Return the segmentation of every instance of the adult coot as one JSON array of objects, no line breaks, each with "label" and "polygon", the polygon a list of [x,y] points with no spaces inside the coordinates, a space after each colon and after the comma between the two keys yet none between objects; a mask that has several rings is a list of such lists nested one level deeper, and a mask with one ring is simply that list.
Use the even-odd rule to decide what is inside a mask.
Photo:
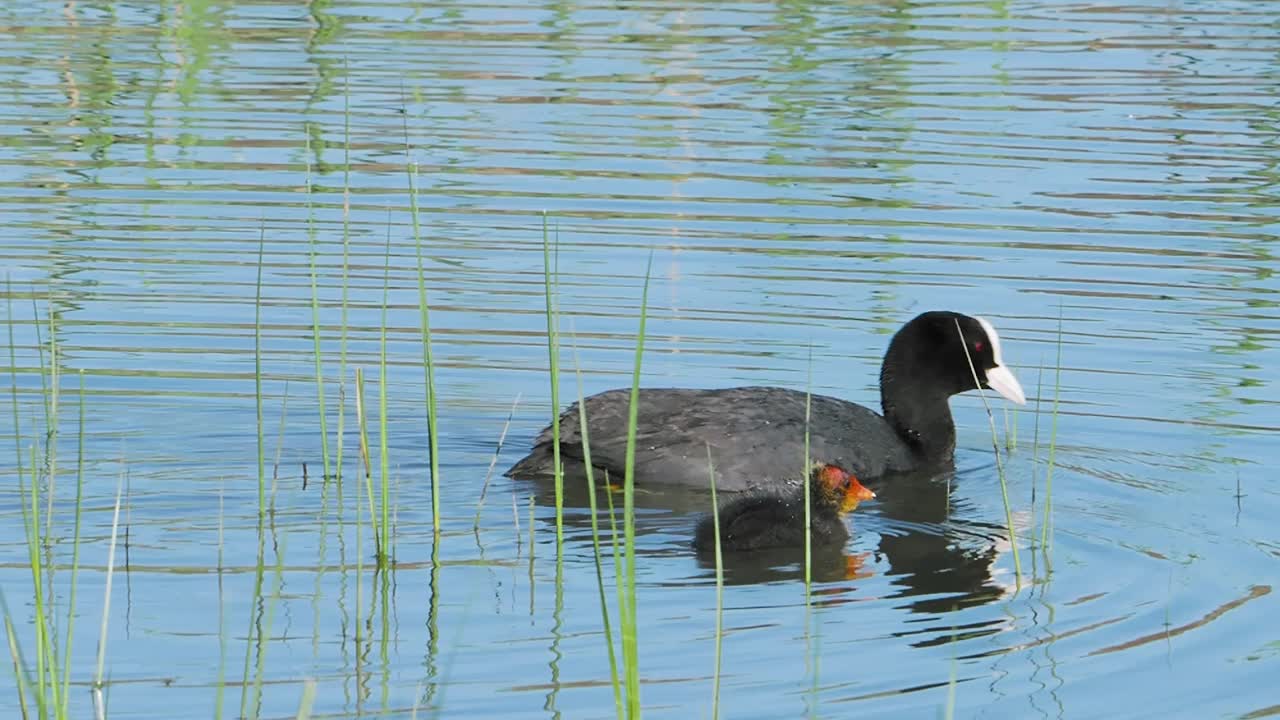
[{"label": "adult coot", "polygon": [[[809,423],[810,459],[843,467],[865,481],[893,473],[944,465],[952,461],[956,433],[948,401],[952,395],[975,389],[975,372],[981,387],[993,389],[1011,402],[1026,403],[1022,387],[1004,364],[999,335],[987,320],[947,311],[930,311],[911,319],[894,335],[885,354],[880,374],[882,416],[860,405],[832,397],[813,395]],[[700,488],[708,485],[708,445],[713,455],[717,486],[722,491],[738,491],[796,483],[794,468],[803,461],[806,414],[806,393],[777,387],[742,387],[725,389],[640,389],[634,479],[640,486],[675,485]],[[585,399],[592,464],[620,480],[623,474],[627,436],[629,389],[616,389]],[[580,478],[583,473],[583,452],[577,403],[573,403],[560,417],[562,463],[567,477]],[[549,426],[537,437],[530,453],[507,470],[507,476],[529,478],[550,477],[553,468],[552,439]]]},{"label": "adult coot", "polygon": [[[791,548],[804,547],[804,486],[796,485],[780,490],[765,490],[744,494],[723,504],[719,510],[720,540],[722,551],[748,551],[772,548]],[[809,475],[810,489],[810,530],[813,546],[841,545],[850,537],[842,518],[862,501],[874,498],[875,494],[866,488],[853,476],[835,465],[814,462]],[[696,526],[693,547],[700,553],[713,552],[716,534],[713,516],[707,515]]]}]

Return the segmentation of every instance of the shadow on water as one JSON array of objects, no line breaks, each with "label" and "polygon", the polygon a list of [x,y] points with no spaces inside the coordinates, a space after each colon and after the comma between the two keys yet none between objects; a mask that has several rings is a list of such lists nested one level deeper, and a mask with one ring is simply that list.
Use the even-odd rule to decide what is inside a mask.
[{"label": "shadow on water", "polygon": [[[874,551],[853,551],[850,545],[812,548],[812,571],[815,582],[826,583],[856,580],[881,571],[897,591],[888,597],[907,599],[902,608],[914,613],[935,614],[989,603],[1005,595],[1007,589],[992,576],[992,567],[1005,541],[1002,528],[953,516],[951,498],[958,482],[955,471],[938,474],[904,474],[865,483],[877,493],[877,498],[860,506],[845,521],[851,525],[854,545],[874,544]],[[696,522],[710,507],[710,493],[671,486],[658,491],[636,488],[638,554],[671,554],[670,544],[645,542],[643,538],[674,532],[685,539],[679,546],[693,558],[709,578],[714,572],[714,560],[697,555],[689,544]],[[803,549],[780,549],[776,551],[724,553],[725,583],[730,586],[804,580]],[[566,526],[576,529],[589,529],[590,518],[586,484],[581,478],[565,477]],[[550,480],[518,480],[535,486],[535,502],[545,506],[554,506],[554,488]],[[566,533],[567,542],[590,544],[590,533]],[[870,533],[878,537],[872,544],[860,540]],[[602,489],[597,506],[606,507]],[[673,521],[670,512],[682,517]]]}]

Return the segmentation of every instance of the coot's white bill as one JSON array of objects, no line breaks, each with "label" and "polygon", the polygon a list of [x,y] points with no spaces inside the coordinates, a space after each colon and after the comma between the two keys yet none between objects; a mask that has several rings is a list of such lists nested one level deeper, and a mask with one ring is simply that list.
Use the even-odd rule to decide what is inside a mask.
[{"label": "coot's white bill", "polygon": [[1011,372],[1005,366],[997,366],[986,370],[987,381],[990,388],[994,390],[1006,399],[1022,406],[1027,402],[1021,385]]}]

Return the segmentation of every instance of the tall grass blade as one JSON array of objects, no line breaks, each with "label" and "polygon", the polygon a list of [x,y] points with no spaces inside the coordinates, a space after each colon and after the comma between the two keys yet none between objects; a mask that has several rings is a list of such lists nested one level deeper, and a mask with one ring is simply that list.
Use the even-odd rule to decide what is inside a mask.
[{"label": "tall grass blade", "polygon": [[28,486],[24,484],[22,476],[18,476],[18,502],[21,508],[33,588],[34,632],[35,636],[35,683],[37,693],[48,700],[55,709],[58,705],[56,695],[57,683],[53,678],[54,668],[50,667],[54,657],[51,647],[51,629],[49,625],[50,616],[44,591],[45,574],[46,570],[42,563],[40,551],[41,544],[38,488],[37,451],[34,442],[30,447],[31,482]]},{"label": "tall grass blade", "polygon": [[289,397],[289,381],[286,377],[283,385],[282,396],[282,402],[278,424],[277,437],[277,447],[272,461],[271,487],[269,498],[269,511],[273,518],[275,514],[275,504],[278,487],[280,458],[283,450],[283,437],[287,422],[287,405]]},{"label": "tall grass blade", "polygon": [[312,710],[316,693],[317,684],[314,678],[307,678],[304,682],[302,694],[300,698],[298,710],[295,715],[295,720],[308,720],[311,718]]},{"label": "tall grass blade", "polygon": [[[35,297],[36,291],[32,290],[33,322],[39,361],[38,374],[41,380],[45,418],[43,464],[38,464],[36,451],[39,441],[31,446],[31,519],[36,552],[43,550],[42,563],[32,565],[35,582],[45,588],[36,605],[38,637],[41,641],[37,658],[37,673],[42,691],[47,693],[53,710],[56,714],[65,708],[57,675],[59,665],[57,631],[57,594],[55,590],[56,560],[54,556],[52,515],[56,484],[58,436],[59,432],[60,386],[52,291],[50,286],[48,299],[49,355],[47,364],[42,347],[39,313]],[[41,483],[45,488],[47,510],[43,527],[38,509]]]},{"label": "tall grass blade", "polygon": [[103,679],[112,587],[114,575],[114,563],[118,532],[120,510],[124,479],[123,469],[118,482],[114,506],[111,534],[108,549],[103,605],[100,627],[97,653],[95,677],[93,684],[94,707],[97,720],[105,720],[106,707],[103,692],[104,685]]},{"label": "tall grass blade", "polygon": [[348,299],[349,271],[350,228],[350,78],[347,61],[344,57],[344,154],[343,177],[342,233],[341,301],[339,366],[338,370],[339,384],[339,403],[337,421],[336,473],[339,486],[339,507],[341,507],[341,486],[343,467],[345,436],[345,385],[347,373]]},{"label": "tall grass blade", "polygon": [[[36,676],[32,677],[23,657],[12,624],[11,616],[0,588],[0,603],[4,603],[4,616],[8,641],[24,717],[27,713],[26,695],[29,691],[35,700],[41,718],[47,717],[48,712],[42,674],[42,659],[44,655],[40,625],[43,614],[42,599],[42,573],[40,569],[38,530],[38,516],[35,511],[37,505],[33,503],[30,510],[26,503],[25,473],[19,420],[20,416],[17,382],[16,348],[14,336],[15,319],[13,309],[11,281],[6,273],[6,288],[12,412],[15,449],[16,474],[18,483],[18,504],[23,514],[23,527],[26,537],[36,599],[37,666]],[[30,464],[32,471],[31,483],[33,490],[38,482],[35,459]]]},{"label": "tall grass blade", "polygon": [[615,592],[620,628],[624,628],[631,624],[630,608],[627,601],[625,578],[625,565],[623,560],[621,542],[621,534],[618,526],[616,508],[614,502],[614,487],[611,483],[607,469],[605,471],[604,486],[610,533],[610,548],[613,558],[615,574]]},{"label": "tall grass blade", "polygon": [[1017,539],[1013,517],[1008,495],[1007,485],[994,417],[976,372],[976,368],[969,350],[969,346],[957,319],[954,324],[965,352],[973,380],[984,405],[989,423],[997,471],[1006,518],[1007,528],[1015,570],[1015,585],[1020,589],[1022,582],[1022,573]]},{"label": "tall grass blade", "polygon": [[316,385],[324,476],[322,482],[327,482],[332,473],[327,425],[326,398],[322,357],[317,269],[318,243],[314,222],[313,187],[311,172],[310,134],[307,132],[307,157],[306,174],[307,196],[307,223],[310,250],[309,254],[310,298],[311,305],[314,372]]},{"label": "tall grass blade", "polygon": [[45,370],[47,366],[44,355],[44,342],[39,321],[40,313],[36,296],[36,289],[33,284],[31,291],[31,299],[33,324],[33,330],[35,334],[35,343],[38,365],[41,370],[38,375],[40,381],[41,403],[46,429],[51,423],[51,417],[49,383]]},{"label": "tall grass blade", "polygon": [[359,441],[359,450],[364,470],[363,474],[370,519],[373,527],[373,533],[375,540],[375,555],[380,557],[384,551],[381,545],[381,534],[375,509],[373,494],[371,460],[367,426],[367,417],[364,407],[364,389],[363,368],[355,368],[355,400]]},{"label": "tall grass blade", "polygon": [[389,541],[390,525],[389,511],[390,507],[389,489],[390,485],[389,455],[387,423],[387,386],[388,382],[386,344],[390,254],[390,223],[388,218],[388,223],[384,259],[383,294],[379,338],[379,409],[380,497],[379,547],[378,568],[386,567],[391,550]]},{"label": "tall grass blade", "polygon": [[[49,331],[49,362],[47,371],[49,376],[49,392],[47,406],[45,451],[47,509],[43,535],[46,542],[51,542],[53,511],[57,470],[57,440],[59,432],[60,382],[59,356],[57,339],[53,292],[50,285],[47,303]],[[38,316],[33,318],[33,324],[38,330],[39,322]],[[41,378],[45,375],[42,367]]]},{"label": "tall grass blade", "polygon": [[712,720],[718,720],[719,712],[722,658],[723,622],[723,589],[724,585],[723,564],[719,512],[713,461],[709,442],[706,446],[707,454],[711,500],[711,509],[713,521],[716,592],[715,633],[715,655],[713,679]]},{"label": "tall grass blade", "polygon": [[21,716],[26,720],[32,715],[26,701],[29,693],[35,701],[38,717],[45,718],[49,713],[44,695],[34,689],[35,683],[30,673],[30,669],[23,656],[3,590],[0,587],[0,613],[3,617],[7,644],[14,674]]},{"label": "tall grass blade", "polygon": [[[418,296],[419,300],[421,340],[423,351],[423,362],[427,409],[430,472],[431,476],[433,532],[438,536],[440,529],[440,482],[437,407],[437,397],[434,379],[434,363],[430,317],[430,309],[425,282],[418,200],[416,163],[409,162],[410,201],[412,224],[415,242]],[[408,140],[406,127],[406,153],[408,153]]]},{"label": "tall grass blade", "polygon": [[561,459],[560,431],[559,368],[558,309],[554,295],[550,240],[547,215],[544,211],[542,219],[544,270],[545,310],[547,329],[547,342],[549,361],[551,404],[551,418],[556,537],[557,555],[562,554],[563,536],[563,469]]},{"label": "tall grass blade", "polygon": [[1032,458],[1033,462],[1031,484],[1031,504],[1033,512],[1036,502],[1036,471],[1039,461],[1039,443],[1041,404],[1043,392],[1043,381],[1044,359],[1042,355],[1038,371],[1035,409],[1034,407],[1035,419],[1033,425],[1033,435]]},{"label": "tall grass blade", "polygon": [[1058,325],[1054,383],[1054,397],[1051,414],[1050,437],[1046,473],[1046,487],[1044,503],[1044,517],[1041,530],[1041,550],[1047,553],[1050,548],[1051,537],[1052,507],[1052,481],[1055,464],[1057,424],[1058,423],[1062,360],[1062,309],[1060,304],[1060,313]]},{"label": "tall grass blade", "polygon": [[22,447],[22,438],[20,430],[20,416],[17,381],[16,349],[14,331],[15,322],[12,299],[12,285],[6,273],[6,290],[8,318],[7,322],[10,367],[11,397],[11,404],[14,433],[16,472],[21,484],[24,470]]},{"label": "tall grass blade", "polygon": [[628,718],[638,718],[641,713],[638,658],[637,612],[635,574],[636,569],[634,476],[635,454],[639,400],[638,396],[644,345],[647,314],[647,299],[651,275],[653,256],[651,251],[647,265],[640,307],[638,328],[629,402],[627,437],[624,468],[624,526],[627,620],[622,629],[623,662],[626,672]]},{"label": "tall grass blade", "polygon": [[[575,373],[577,382],[579,419],[579,431],[582,438],[583,457],[587,486],[591,522],[593,557],[595,567],[599,599],[610,670],[610,677],[614,698],[616,715],[621,720],[624,716],[624,710],[621,685],[605,591],[601,558],[596,487],[590,449],[589,432],[589,424],[585,404],[584,389],[576,339],[573,346]],[[609,493],[610,489],[606,487],[604,492]]]},{"label": "tall grass blade", "polygon": [[523,393],[517,392],[513,403],[495,446],[480,492],[473,524],[473,530],[478,530],[482,511],[490,482],[515,413]]},{"label": "tall grass blade", "polygon": [[804,521],[804,581],[806,605],[810,602],[812,579],[812,539],[811,489],[808,480],[811,458],[811,429],[812,345],[810,343],[807,381],[805,399],[805,419],[803,445],[804,454],[800,477],[803,487]]},{"label": "tall grass blade", "polygon": [[[71,573],[67,614],[65,645],[63,653],[63,665],[62,696],[64,703],[69,702],[70,673],[75,612],[77,597],[84,475],[85,396],[84,372],[82,368],[78,373],[79,377],[79,394],[77,452],[77,479],[73,529]],[[67,715],[67,708],[65,703],[60,714]]]}]

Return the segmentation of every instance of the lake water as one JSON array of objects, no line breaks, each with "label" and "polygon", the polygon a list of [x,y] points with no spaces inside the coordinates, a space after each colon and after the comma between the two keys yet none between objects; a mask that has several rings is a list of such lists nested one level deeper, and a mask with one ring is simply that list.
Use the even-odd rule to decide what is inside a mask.
[{"label": "lake water", "polygon": [[[991,318],[1031,400],[1015,414],[995,406],[997,426],[1016,426],[1016,448],[1004,459],[1024,578],[1017,588],[988,421],[976,394],[953,400],[959,434],[955,477],[888,488],[854,513],[847,554],[818,567],[809,598],[796,568],[732,568],[725,591],[722,713],[725,717],[940,717],[953,691],[956,717],[1261,717],[1280,714],[1279,490],[1270,467],[1280,425],[1280,282],[1275,275],[1280,169],[1280,4],[1250,0],[759,2],[204,2],[0,2],[0,199],[6,316],[13,335],[19,442],[10,406],[1,415],[0,582],[28,660],[33,656],[33,601],[15,470],[45,438],[42,381],[52,315],[62,384],[53,530],[59,608],[67,607],[80,372],[85,382],[85,510],[71,680],[78,716],[89,716],[116,486],[128,483],[104,655],[111,718],[210,716],[225,678],[225,716],[240,712],[243,677],[262,676],[260,715],[292,717],[307,678],[316,679],[315,711],[329,717],[610,717],[614,710],[586,510],[570,501],[559,572],[549,490],[500,477],[551,416],[543,289],[543,211],[557,243],[564,339],[563,401],[575,394],[573,345],[588,393],[628,383],[646,261],[653,263],[643,384],[694,387],[776,383],[877,405],[876,372],[889,333],[924,308],[950,308]],[[697,510],[642,495],[637,563],[642,700],[649,717],[709,717],[714,667],[715,577],[687,548]],[[378,575],[358,471],[353,374],[362,368],[377,475],[379,329],[386,325],[388,466],[395,483],[395,571]],[[409,165],[416,164],[438,386],[443,534],[433,541]],[[254,596],[259,541],[254,322],[259,242],[263,242],[261,341],[267,474],[277,476],[260,602]],[[310,265],[315,250],[330,452],[335,452],[340,385],[345,399],[344,484],[325,483],[313,352]],[[1052,495],[1052,547],[1043,553],[1045,470],[1059,338],[1062,356]],[[18,693],[9,672],[0,683],[0,715],[17,717]],[[481,489],[514,402],[505,444],[481,505]],[[344,236],[348,271],[346,368],[342,353]]]}]

